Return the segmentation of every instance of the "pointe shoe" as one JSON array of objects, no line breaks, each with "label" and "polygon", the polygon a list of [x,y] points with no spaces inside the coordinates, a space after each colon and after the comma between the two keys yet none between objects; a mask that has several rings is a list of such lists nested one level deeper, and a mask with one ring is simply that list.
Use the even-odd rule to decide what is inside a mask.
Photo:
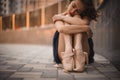
[{"label": "pointe shoe", "polygon": [[85,56],[84,52],[80,52],[80,50],[76,50],[75,53],[75,67],[74,71],[81,72],[83,72],[85,68]]},{"label": "pointe shoe", "polygon": [[68,72],[73,70],[73,64],[74,66],[73,57],[74,54],[72,53],[68,53],[62,52],[63,55],[64,53],[62,63],[63,64],[64,72]]}]

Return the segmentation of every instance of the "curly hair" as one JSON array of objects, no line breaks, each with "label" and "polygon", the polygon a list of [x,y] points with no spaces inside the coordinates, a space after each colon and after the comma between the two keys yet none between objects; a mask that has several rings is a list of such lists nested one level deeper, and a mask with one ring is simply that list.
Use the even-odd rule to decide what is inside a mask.
[{"label": "curly hair", "polygon": [[96,22],[97,15],[98,17],[97,12],[94,6],[93,1],[94,0],[81,0],[81,1],[83,4],[85,8],[84,11],[83,10],[80,14],[81,18],[87,17],[91,20],[95,20]]}]

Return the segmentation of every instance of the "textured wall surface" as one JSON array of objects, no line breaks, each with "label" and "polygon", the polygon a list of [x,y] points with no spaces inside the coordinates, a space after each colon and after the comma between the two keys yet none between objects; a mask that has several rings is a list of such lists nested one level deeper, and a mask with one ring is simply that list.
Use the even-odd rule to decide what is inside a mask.
[{"label": "textured wall surface", "polygon": [[49,28],[46,27],[44,28],[36,28],[29,30],[22,30],[10,31],[0,32],[0,43],[6,43],[21,44],[36,44],[41,45],[39,44],[48,45],[52,45],[52,41],[55,30],[53,27],[47,27]]},{"label": "textured wall surface", "polygon": [[112,61],[112,63],[116,65],[118,67],[120,67],[120,35],[119,37],[120,33],[120,9],[119,4],[120,6],[120,0],[108,0],[107,4],[105,6],[102,11],[103,11],[101,17],[99,17],[99,19],[96,25],[96,27],[92,27],[93,29],[94,35],[95,51],[98,53],[103,55],[107,58]]},{"label": "textured wall surface", "polygon": [[58,4],[54,4],[54,5],[46,7],[45,12],[45,23],[48,24],[49,24],[53,23],[52,19],[53,15],[58,14]]}]

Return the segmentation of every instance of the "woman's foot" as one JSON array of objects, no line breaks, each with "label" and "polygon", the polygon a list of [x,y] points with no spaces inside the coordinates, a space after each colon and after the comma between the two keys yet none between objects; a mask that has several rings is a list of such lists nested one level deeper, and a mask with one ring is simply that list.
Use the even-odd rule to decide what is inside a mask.
[{"label": "woman's foot", "polygon": [[74,64],[73,55],[75,55],[71,52],[72,53],[67,53],[63,52],[64,56],[63,54],[63,61],[62,59],[63,67],[65,72],[68,72],[73,70]]},{"label": "woman's foot", "polygon": [[75,67],[74,71],[80,72],[84,71],[85,65],[85,56],[84,52],[79,51],[81,50],[76,50],[75,53]]}]

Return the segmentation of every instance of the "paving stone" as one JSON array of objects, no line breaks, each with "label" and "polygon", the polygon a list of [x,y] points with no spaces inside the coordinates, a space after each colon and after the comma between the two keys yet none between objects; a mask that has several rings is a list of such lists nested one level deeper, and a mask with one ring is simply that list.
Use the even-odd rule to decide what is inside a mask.
[{"label": "paving stone", "polygon": [[19,62],[23,62],[21,63],[24,64],[29,63],[31,59],[27,58],[28,59],[19,59]]},{"label": "paving stone", "polygon": [[22,80],[40,80],[40,78],[25,78]]},{"label": "paving stone", "polygon": [[53,64],[46,64],[46,68],[57,68],[53,66],[55,65]]},{"label": "paving stone", "polygon": [[89,74],[100,74],[100,73],[95,67],[91,66],[91,67],[86,68],[86,72]]},{"label": "paving stone", "polygon": [[63,72],[63,70],[58,70],[58,80],[74,80],[74,76],[72,74]]},{"label": "paving stone", "polygon": [[1,57],[0,55],[0,60],[6,60],[7,58],[2,55]]},{"label": "paving stone", "polygon": [[117,71],[113,72],[104,72],[104,76],[105,75],[110,78],[120,78],[120,72],[115,72]]},{"label": "paving stone", "polygon": [[44,70],[43,71],[43,75],[42,73],[41,78],[56,78],[57,76],[57,70],[52,69],[54,70],[48,69]]},{"label": "paving stone", "polygon": [[89,74],[85,71],[83,72],[71,72],[69,73],[75,76],[76,76],[79,75],[77,76],[81,75],[85,75]]},{"label": "paving stone", "polygon": [[24,78],[24,80],[58,80],[55,78]]},{"label": "paving stone", "polygon": [[0,80],[5,80],[7,78],[5,77],[0,77]]},{"label": "paving stone", "polygon": [[38,80],[58,80],[55,78],[41,78]]},{"label": "paving stone", "polygon": [[23,78],[7,78],[9,79],[5,79],[8,80],[23,80]]},{"label": "paving stone", "polygon": [[11,77],[12,78],[40,78],[40,77],[42,74],[42,72],[18,72],[14,73]]},{"label": "paving stone", "polygon": [[46,67],[47,70],[57,70],[57,68],[53,66],[49,67]]},{"label": "paving stone", "polygon": [[120,78],[112,78],[109,80],[120,80]]},{"label": "paving stone", "polygon": [[12,72],[0,71],[0,80],[3,80],[7,78],[15,72]]},{"label": "paving stone", "polygon": [[1,65],[0,66],[0,70],[5,70],[11,66]]},{"label": "paving stone", "polygon": [[12,58],[10,57],[5,60],[18,60],[16,58]]},{"label": "paving stone", "polygon": [[23,67],[18,70],[20,72],[29,72],[34,68],[30,67]]},{"label": "paving stone", "polygon": [[101,74],[99,71],[95,70],[91,71],[89,71],[86,73],[94,75]]},{"label": "paving stone", "polygon": [[3,60],[1,61],[0,62],[0,66],[3,65],[4,65],[8,62],[4,62]]},{"label": "paving stone", "polygon": [[27,64],[23,67],[33,67],[35,69],[45,69],[46,67],[46,65],[40,64]]},{"label": "paving stone", "polygon": [[9,64],[10,67],[6,69],[16,70],[20,69],[23,65],[24,64]]},{"label": "paving stone", "polygon": [[[109,64],[111,62],[109,60],[104,57],[104,59],[97,60],[95,61],[101,64]],[[99,54],[99,56],[100,56],[100,55]]]},{"label": "paving stone", "polygon": [[54,62],[44,59],[40,60],[33,60],[29,63],[44,63],[49,64],[47,63],[52,63]]},{"label": "paving stone", "polygon": [[31,72],[43,72],[45,70],[43,69],[32,69]]},{"label": "paving stone", "polygon": [[114,66],[110,63],[104,63],[104,67],[109,67]]},{"label": "paving stone", "polygon": [[13,70],[4,69],[0,70],[0,72],[16,72],[18,70]]},{"label": "paving stone", "polygon": [[103,78],[100,77],[96,78],[90,77],[86,77],[84,78],[76,78],[76,80],[110,80],[106,78],[101,77]]},{"label": "paving stone", "polygon": [[97,69],[101,72],[109,72],[118,71],[115,67],[111,66],[112,67],[97,67]]},{"label": "paving stone", "polygon": [[19,62],[19,65],[22,65],[26,63],[19,60],[5,60],[5,63],[6,61],[8,65],[14,64],[18,64]]},{"label": "paving stone", "polygon": [[104,67],[104,65],[96,62],[93,64],[93,66],[98,67]]},{"label": "paving stone", "polygon": [[106,77],[102,74],[79,74],[74,76],[76,77],[74,78],[84,78],[88,77],[91,78],[89,77],[93,78],[104,77],[102,78]]}]

